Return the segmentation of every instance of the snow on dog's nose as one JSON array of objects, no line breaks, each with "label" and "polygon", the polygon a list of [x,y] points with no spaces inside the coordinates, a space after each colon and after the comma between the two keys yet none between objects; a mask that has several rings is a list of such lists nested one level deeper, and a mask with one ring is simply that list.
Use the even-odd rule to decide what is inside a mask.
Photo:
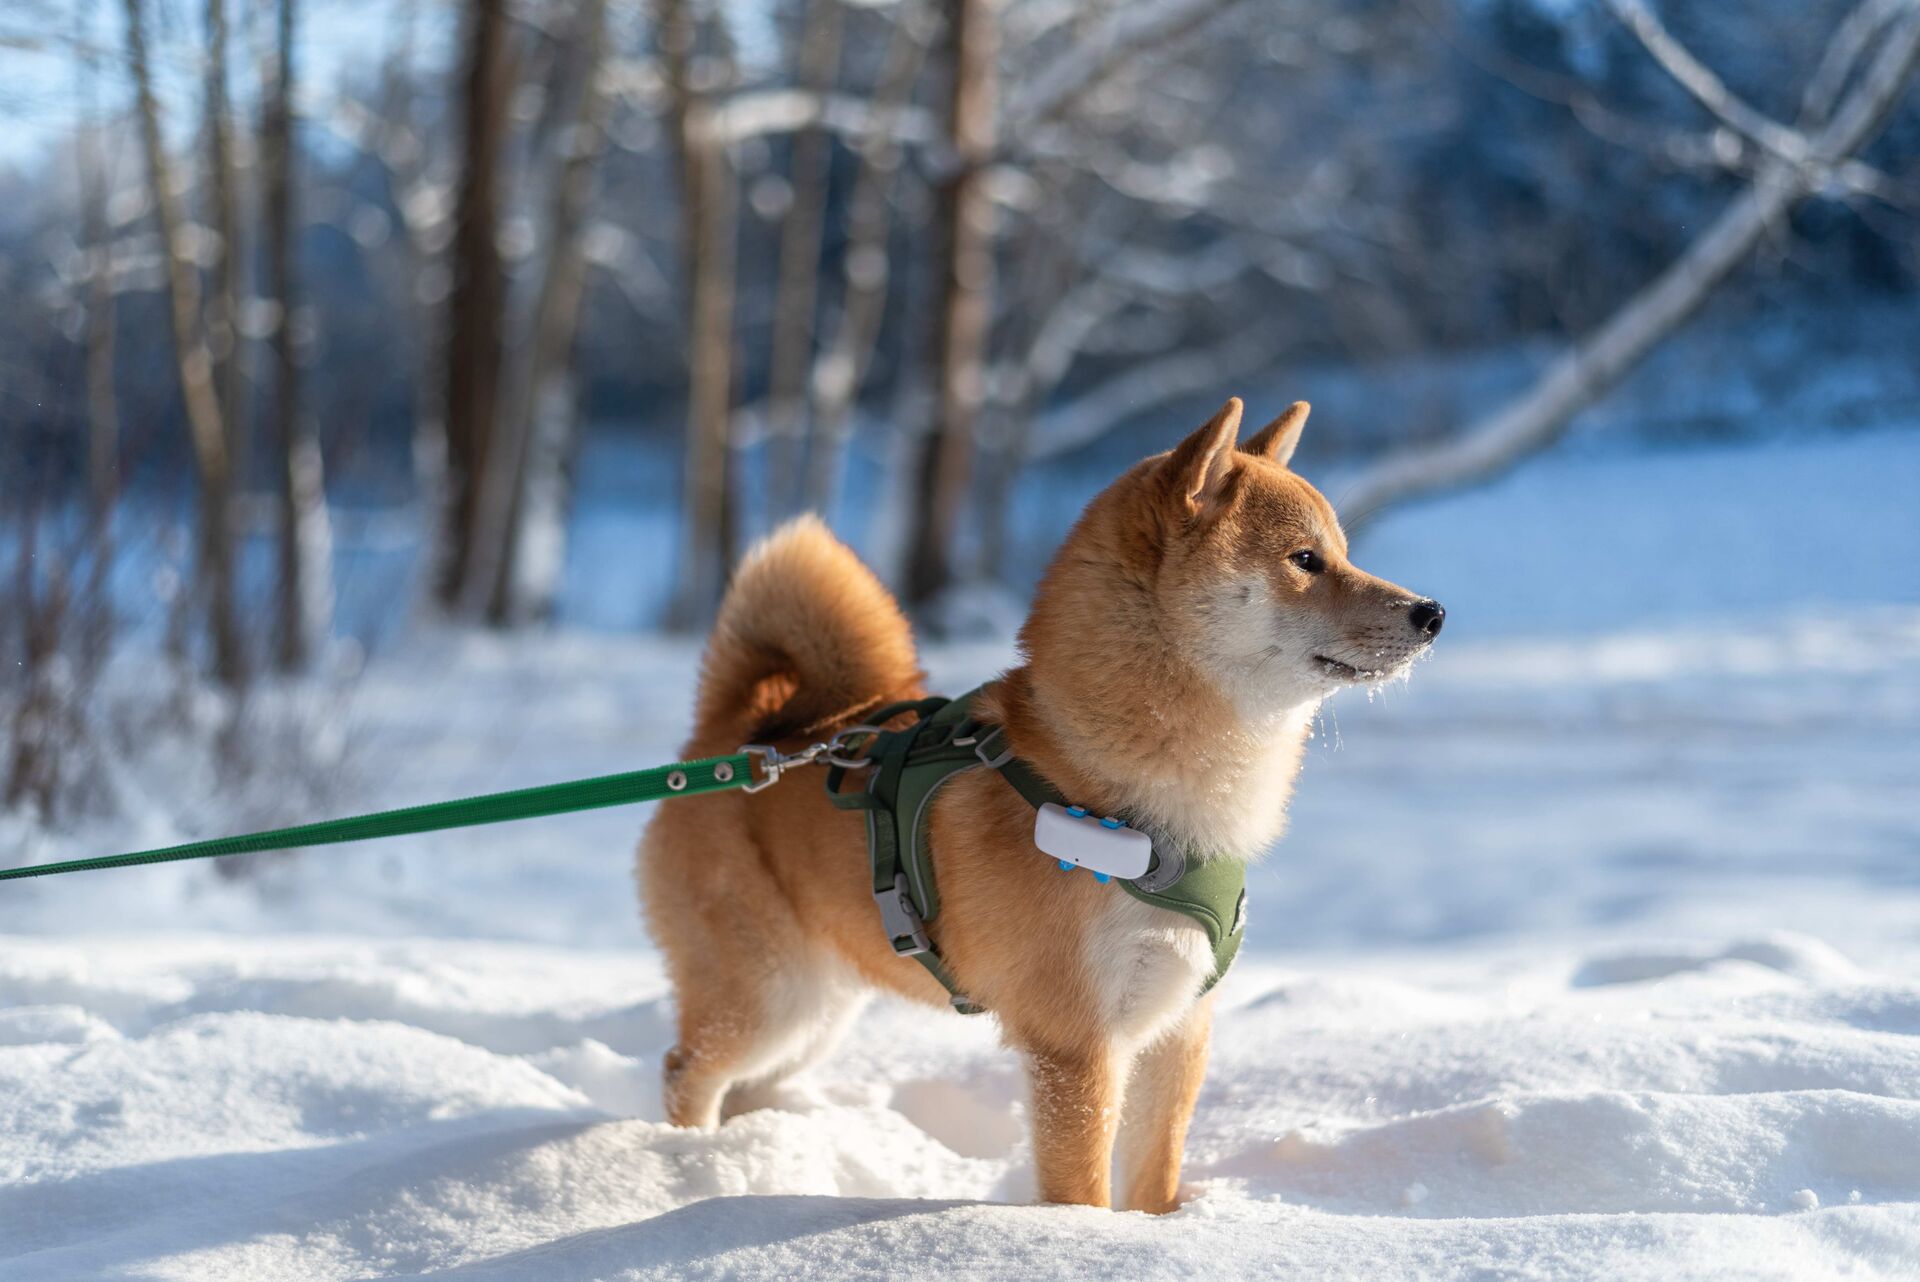
[{"label": "snow on dog's nose", "polygon": [[1430,640],[1438,635],[1443,627],[1446,611],[1437,601],[1427,599],[1416,602],[1411,608],[1410,619],[1415,630]]}]

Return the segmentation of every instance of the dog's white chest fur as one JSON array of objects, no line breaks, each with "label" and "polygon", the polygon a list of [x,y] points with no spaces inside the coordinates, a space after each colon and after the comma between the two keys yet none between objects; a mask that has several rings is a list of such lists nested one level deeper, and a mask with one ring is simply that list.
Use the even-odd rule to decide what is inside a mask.
[{"label": "dog's white chest fur", "polygon": [[1116,1040],[1137,1045],[1148,1044],[1190,1008],[1212,968],[1213,958],[1205,931],[1188,917],[1139,901],[1114,887],[1099,915],[1092,920],[1087,937],[1087,962],[1104,1022]]}]

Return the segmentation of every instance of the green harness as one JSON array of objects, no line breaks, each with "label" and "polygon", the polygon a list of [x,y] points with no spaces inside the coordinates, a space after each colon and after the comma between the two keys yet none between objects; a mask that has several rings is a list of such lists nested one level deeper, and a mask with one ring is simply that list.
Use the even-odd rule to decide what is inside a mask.
[{"label": "green harness", "polygon": [[[865,791],[839,791],[849,767],[836,763],[826,779],[826,790],[835,807],[865,812],[874,897],[895,954],[913,957],[946,988],[956,1011],[973,1015],[985,1009],[965,996],[925,931],[926,924],[938,917],[939,902],[929,837],[932,804],[940,789],[957,774],[976,769],[994,769],[1035,809],[1048,802],[1065,805],[1068,800],[1027,763],[1014,757],[1001,727],[980,724],[970,714],[977,690],[952,700],[936,697],[884,707],[869,718],[876,725],[911,712],[918,720],[902,730],[876,732],[866,744],[867,784]],[[1173,844],[1157,840],[1147,873],[1118,885],[1137,900],[1190,917],[1205,930],[1215,963],[1202,991],[1210,989],[1228,971],[1243,938],[1246,869],[1240,859],[1193,858]]]}]

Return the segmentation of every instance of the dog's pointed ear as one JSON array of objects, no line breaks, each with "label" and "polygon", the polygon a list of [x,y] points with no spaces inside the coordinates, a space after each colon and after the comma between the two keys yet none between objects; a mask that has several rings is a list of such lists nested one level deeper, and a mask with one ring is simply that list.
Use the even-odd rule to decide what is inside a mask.
[{"label": "dog's pointed ear", "polygon": [[1174,500],[1191,516],[1199,514],[1219,495],[1231,470],[1233,453],[1243,411],[1242,401],[1234,396],[1212,418],[1189,436],[1172,452],[1164,466]]},{"label": "dog's pointed ear", "polygon": [[1241,446],[1243,452],[1268,458],[1284,466],[1288,464],[1297,447],[1310,411],[1310,404],[1305,401],[1296,401],[1280,416],[1267,425]]}]

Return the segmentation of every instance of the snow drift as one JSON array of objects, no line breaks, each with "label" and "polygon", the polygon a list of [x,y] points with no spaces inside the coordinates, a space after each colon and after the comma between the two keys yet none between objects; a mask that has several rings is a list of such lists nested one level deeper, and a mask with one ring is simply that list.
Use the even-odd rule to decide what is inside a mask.
[{"label": "snow drift", "polygon": [[657,1061],[670,1036],[659,969],[647,955],[516,946],[315,939],[293,944],[171,937],[88,944],[10,942],[0,975],[0,1258],[9,1279],[359,1277],[429,1273],[471,1278],[901,1276],[935,1268],[947,1276],[1729,1276],[1897,1275],[1920,1258],[1920,986],[1854,969],[1814,940],[1748,939],[1710,956],[1660,953],[1459,959],[1417,981],[1391,967],[1295,969],[1253,960],[1225,990],[1216,1057],[1189,1142],[1191,1201],[1168,1218],[1016,1205],[1032,1188],[1016,1067],[984,1023],[887,1005],[871,1009],[847,1050],[767,1108],[700,1135],[657,1122]]}]

